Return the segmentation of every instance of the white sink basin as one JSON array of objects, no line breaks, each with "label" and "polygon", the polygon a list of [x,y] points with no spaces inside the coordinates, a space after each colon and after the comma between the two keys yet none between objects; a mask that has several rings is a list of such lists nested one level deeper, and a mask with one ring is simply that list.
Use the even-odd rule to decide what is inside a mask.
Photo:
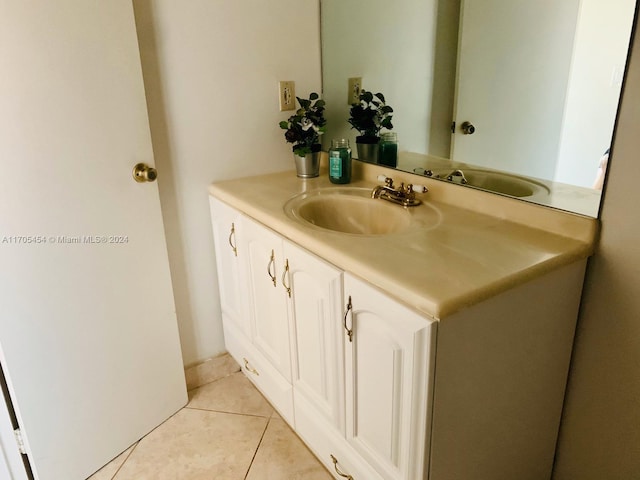
[{"label": "white sink basin", "polygon": [[384,200],[371,198],[371,189],[354,187],[331,187],[314,190],[294,196],[284,206],[285,213],[290,217],[311,227],[348,234],[363,235],[384,235],[406,231],[413,227],[433,227],[440,223],[440,212],[428,205],[407,208],[393,204]]}]

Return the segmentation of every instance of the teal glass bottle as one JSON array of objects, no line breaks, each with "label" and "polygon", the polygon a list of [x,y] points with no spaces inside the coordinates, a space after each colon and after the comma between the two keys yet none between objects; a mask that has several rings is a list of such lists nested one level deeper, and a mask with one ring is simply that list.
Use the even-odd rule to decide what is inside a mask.
[{"label": "teal glass bottle", "polygon": [[348,140],[344,139],[339,140],[332,140],[332,145],[329,151],[329,178],[332,184],[346,184],[351,182],[351,151]]},{"label": "teal glass bottle", "polygon": [[378,161],[379,164],[391,167],[397,167],[398,146],[397,135],[395,132],[386,132],[381,135],[381,139],[379,144]]}]

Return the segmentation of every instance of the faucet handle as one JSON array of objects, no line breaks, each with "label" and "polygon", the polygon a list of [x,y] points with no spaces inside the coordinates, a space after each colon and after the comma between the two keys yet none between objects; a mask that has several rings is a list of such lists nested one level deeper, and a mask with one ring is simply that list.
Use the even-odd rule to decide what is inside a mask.
[{"label": "faucet handle", "polygon": [[428,192],[428,190],[426,186],[420,185],[409,185],[408,188],[412,191],[418,193],[423,193]]},{"label": "faucet handle", "polygon": [[383,182],[385,182],[385,185],[390,188],[393,188],[393,179],[384,175],[378,175],[377,177],[378,181]]}]

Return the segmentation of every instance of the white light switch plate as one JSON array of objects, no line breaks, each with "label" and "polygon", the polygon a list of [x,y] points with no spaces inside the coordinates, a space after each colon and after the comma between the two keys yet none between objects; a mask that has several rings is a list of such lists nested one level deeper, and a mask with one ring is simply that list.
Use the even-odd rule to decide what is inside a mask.
[{"label": "white light switch plate", "polygon": [[284,111],[295,110],[295,104],[296,100],[295,93],[295,81],[279,81],[279,101],[280,111]]},{"label": "white light switch plate", "polygon": [[351,105],[355,103],[359,103],[359,96],[362,89],[362,77],[353,77],[348,79],[348,104]]}]

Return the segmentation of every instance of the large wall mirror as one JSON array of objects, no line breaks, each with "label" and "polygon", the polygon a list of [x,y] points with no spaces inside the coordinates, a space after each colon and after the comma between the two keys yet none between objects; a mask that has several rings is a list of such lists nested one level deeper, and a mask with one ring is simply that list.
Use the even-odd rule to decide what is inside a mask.
[{"label": "large wall mirror", "polygon": [[323,92],[327,105],[328,131],[324,139],[348,138],[354,147],[357,132],[349,126],[348,79],[361,76],[364,90],[382,92],[394,110],[393,123],[398,136],[399,152],[396,168],[478,188],[590,216],[597,216],[600,200],[599,177],[606,166],[606,153],[610,147],[637,0],[398,0],[392,3],[381,0],[321,0]]}]

